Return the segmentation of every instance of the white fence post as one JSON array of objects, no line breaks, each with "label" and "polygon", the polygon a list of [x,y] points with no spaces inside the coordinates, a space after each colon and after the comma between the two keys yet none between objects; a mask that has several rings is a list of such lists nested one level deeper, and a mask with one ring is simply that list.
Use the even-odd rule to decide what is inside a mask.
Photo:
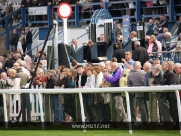
[{"label": "white fence post", "polygon": [[[10,97],[9,102],[9,112],[11,112],[7,114],[9,114],[9,118],[11,118],[18,117],[21,109],[21,94],[19,93],[9,93],[9,99]],[[18,107],[15,106],[17,106],[16,103],[17,101],[18,103]],[[18,108],[18,112],[15,111],[17,111],[17,107]]]},{"label": "white fence post", "polygon": [[3,97],[3,101],[4,115],[5,127],[7,130],[8,126],[8,123],[7,110],[6,98],[5,93],[2,93]]},{"label": "white fence post", "polygon": [[179,91],[177,90],[175,90],[177,100],[177,104],[178,112],[179,122],[180,134],[181,136],[181,109],[180,98]]},{"label": "white fence post", "polygon": [[40,93],[38,93],[39,102],[40,108],[41,119],[42,127],[43,131],[45,129],[44,126],[44,117],[43,114],[44,116],[43,112],[43,108],[42,104],[43,106],[42,102],[42,98]]},{"label": "white fence post", "polygon": [[127,112],[129,125],[129,133],[132,134],[132,129],[131,116],[130,106],[129,95],[127,91],[125,91],[126,98],[127,108]]},{"label": "white fence post", "polygon": [[83,128],[83,132],[86,132],[85,123],[85,116],[83,102],[82,94],[83,93],[79,92],[79,97],[80,101],[81,111],[82,123],[84,127]]}]

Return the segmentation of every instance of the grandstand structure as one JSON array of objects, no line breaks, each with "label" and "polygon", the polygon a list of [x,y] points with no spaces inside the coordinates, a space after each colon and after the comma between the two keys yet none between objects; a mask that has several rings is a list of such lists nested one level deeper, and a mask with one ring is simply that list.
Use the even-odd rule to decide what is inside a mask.
[{"label": "grandstand structure", "polygon": [[[112,13],[127,10],[127,8],[122,8],[114,9],[112,5],[125,3],[129,4],[129,2],[134,2],[135,4],[135,16],[129,16],[130,19],[136,18],[136,22],[131,23],[131,26],[132,30],[136,30],[136,23],[138,21],[146,20],[148,18],[155,18],[161,16],[155,11],[160,10],[160,8],[168,7],[169,9],[168,13],[164,15],[169,19],[169,26],[168,26],[172,34],[175,38],[176,40],[176,30],[178,25],[176,22],[176,17],[180,15],[181,15],[181,13],[177,13],[174,9],[181,5],[175,5],[173,0],[169,0],[169,5],[160,6],[148,7],[140,6],[145,2],[147,1],[143,0],[131,0],[130,1],[126,1],[104,2],[96,3],[80,4],[72,5],[73,9],[74,9],[72,17],[68,19],[68,24],[72,23],[76,26],[69,26],[70,31],[69,34],[71,33],[70,37],[75,37],[73,38],[81,37],[79,41],[84,41],[82,42],[78,42],[81,44],[86,41],[85,39],[88,39],[88,36],[85,36],[87,32],[87,28],[85,27],[89,26],[84,24],[88,21],[97,23],[96,22],[96,18],[98,18],[98,16],[103,17],[101,14],[104,13],[107,17],[105,18],[111,18],[114,20],[119,20],[121,24],[122,17],[124,16],[112,16]],[[0,18],[0,23],[5,20],[7,22],[8,22],[8,18],[14,16],[18,14],[20,18],[20,22],[16,23],[14,19],[13,27],[9,28],[8,24],[6,22],[6,29],[1,31],[3,32],[1,34],[0,32],[0,36],[5,35],[6,35],[6,49],[9,50],[9,32],[15,28],[19,29],[18,30],[19,36],[21,33],[21,29],[28,25],[35,24],[40,24],[45,23],[48,25],[37,27],[32,27],[30,28],[33,33],[33,37],[36,42],[34,42],[33,47],[35,51],[42,46],[40,44],[45,40],[45,38],[49,28],[52,24],[52,19],[54,15],[56,20],[60,24],[62,23],[62,19],[59,18],[56,11],[57,7],[58,6],[48,6],[44,9],[47,10],[47,20],[37,20],[35,21],[26,19],[28,15],[29,11],[28,13],[29,8],[20,8],[20,0],[14,0],[13,2],[13,6],[14,12],[7,16],[1,19]],[[94,7],[91,9],[90,7],[90,12],[94,12],[94,15],[92,15],[92,18],[85,18],[81,15],[86,11],[82,11],[82,14],[79,12],[83,6],[87,6],[88,5]],[[153,13],[152,15],[149,15],[141,13],[142,9],[143,11],[147,8],[154,8]],[[63,35],[62,26],[59,25],[59,43],[63,42]],[[94,6],[100,6],[101,9],[102,7],[101,13],[97,14],[99,10],[98,9],[95,13]],[[80,35],[77,35],[77,31],[74,31],[75,27],[77,29],[85,29],[81,31]],[[6,7],[8,4],[8,0],[5,4]],[[103,29],[102,32],[100,33],[103,33]],[[69,40],[71,42],[70,38]]]}]

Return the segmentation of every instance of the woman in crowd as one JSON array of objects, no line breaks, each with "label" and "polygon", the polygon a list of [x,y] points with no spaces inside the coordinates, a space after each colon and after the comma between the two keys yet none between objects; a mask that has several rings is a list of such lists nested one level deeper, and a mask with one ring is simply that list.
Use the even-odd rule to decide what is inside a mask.
[{"label": "woman in crowd", "polygon": [[20,39],[21,44],[22,46],[23,52],[25,55],[26,47],[27,49],[25,42],[26,34],[25,33],[25,29],[22,29],[22,33]]},{"label": "woman in crowd", "polygon": [[[72,120],[72,121],[76,121],[76,107],[75,98],[75,94],[68,94],[69,100],[69,113],[67,113],[71,116]],[[77,71],[73,69],[70,69],[69,73],[67,74],[70,76],[71,80],[70,84],[70,88],[76,88],[76,81]],[[71,103],[70,101],[71,99]]]},{"label": "woman in crowd", "polygon": [[46,76],[44,76],[44,71],[41,69],[39,69],[36,74],[36,76],[33,81],[33,84],[35,88],[37,84],[38,86],[39,88],[42,84],[43,89],[46,85]]},{"label": "woman in crowd", "polygon": [[[74,117],[75,115],[71,108],[72,108],[71,99],[72,101],[72,94],[64,94],[64,104],[65,120],[66,122],[70,122],[71,120],[70,121],[71,117],[70,119],[71,116],[74,121],[75,119]],[[72,88],[71,84],[72,80],[72,79],[69,75],[70,69],[66,68],[64,68],[62,74],[63,72],[63,76],[64,76],[62,80],[62,88]]]},{"label": "woman in crowd", "polygon": [[[125,111],[126,111],[126,102],[125,93],[121,93],[121,96],[118,96],[114,97],[116,101],[116,106],[115,106],[117,113],[117,121],[119,122],[121,121],[126,122],[127,120],[127,115]],[[127,87],[127,79],[130,73],[130,69],[125,69],[124,68],[123,73],[119,81],[120,87]]]},{"label": "woman in crowd", "polygon": [[151,59],[153,59],[160,58],[162,54],[160,53],[156,54],[158,53],[154,54],[150,52],[161,52],[162,50],[162,44],[158,41],[154,35],[151,35],[149,40],[148,43],[148,47],[147,52],[150,53],[149,55]]},{"label": "woman in crowd", "polygon": [[[102,93],[101,94],[99,93],[97,94],[95,94],[94,99],[94,103],[96,106],[96,112],[98,119],[97,121],[100,122],[104,121],[103,120],[103,111],[104,97]],[[103,77],[103,73],[101,71],[100,67],[96,66],[94,68],[93,74],[94,72],[95,78],[95,86],[96,88],[100,88],[100,87],[102,83]]]},{"label": "woman in crowd", "polygon": [[[95,109],[94,100],[94,94],[88,94],[88,106],[87,111],[89,122],[92,122],[96,121]],[[86,67],[87,80],[84,87],[82,88],[95,88],[95,77],[93,73],[93,68],[89,67],[87,69]]]}]

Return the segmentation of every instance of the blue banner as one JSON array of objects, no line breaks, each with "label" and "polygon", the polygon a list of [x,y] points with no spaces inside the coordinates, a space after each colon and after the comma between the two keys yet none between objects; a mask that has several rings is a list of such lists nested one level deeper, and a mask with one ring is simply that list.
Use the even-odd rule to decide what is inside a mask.
[{"label": "blue banner", "polygon": [[123,33],[122,31],[123,35],[122,33],[123,39],[122,43],[123,41],[123,46],[128,42],[130,33],[130,23],[129,16],[128,15],[124,15],[123,18],[123,24],[122,22],[123,26]]}]

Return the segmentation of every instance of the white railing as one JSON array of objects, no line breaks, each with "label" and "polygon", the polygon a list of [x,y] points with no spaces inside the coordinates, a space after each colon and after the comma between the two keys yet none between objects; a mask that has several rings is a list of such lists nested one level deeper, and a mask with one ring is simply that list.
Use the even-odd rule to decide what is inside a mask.
[{"label": "white railing", "polygon": [[[21,93],[15,94],[14,93],[9,95],[10,99],[9,111],[8,115],[9,113],[9,118],[11,118],[18,117],[20,113],[21,107]],[[30,93],[30,103],[32,108],[31,111],[31,118],[35,117],[36,120],[38,116],[39,118],[41,115],[40,111],[39,110],[39,98],[37,93],[34,94]],[[42,94],[41,97],[42,98],[43,98]],[[22,119],[21,117],[20,120]],[[18,102],[18,106],[17,105]],[[18,111],[17,109],[18,108]]]},{"label": "white railing", "polygon": [[[10,113],[9,114],[10,118],[17,117],[18,117],[19,113],[21,109],[21,94],[11,94],[9,95],[10,99],[10,105],[9,110],[10,108]],[[17,110],[16,102],[18,102],[18,112],[16,112]]]},{"label": "white railing", "polygon": [[[83,126],[85,123],[85,116],[83,102],[82,94],[85,93],[119,93],[117,92],[122,93],[124,92],[126,96],[127,110],[129,126],[129,133],[132,134],[131,114],[130,110],[129,93],[130,92],[171,92],[175,92],[177,101],[178,114],[179,118],[179,122],[181,122],[181,109],[179,91],[177,90],[180,90],[181,86],[181,85],[175,85],[171,86],[159,86],[153,87],[155,86],[149,87],[120,87],[102,88],[88,88],[84,89],[80,88],[76,89],[66,89],[66,92],[65,89],[54,89],[54,90],[52,93],[52,89],[18,89],[6,90],[8,89],[0,90],[0,91],[3,95],[4,113],[4,118],[5,122],[9,122],[8,121],[7,114],[6,102],[6,98],[5,93],[33,93],[37,94],[40,107],[40,113],[42,125],[42,129],[44,129],[44,117],[42,101],[42,95],[40,94],[56,94],[60,93],[61,94],[65,94],[74,93],[79,94],[79,97],[81,109],[81,114]],[[8,128],[8,124],[6,123],[6,128]],[[181,125],[180,127],[180,135],[181,133]],[[86,131],[84,128],[83,131]],[[180,126],[180,123],[179,124]]]}]

